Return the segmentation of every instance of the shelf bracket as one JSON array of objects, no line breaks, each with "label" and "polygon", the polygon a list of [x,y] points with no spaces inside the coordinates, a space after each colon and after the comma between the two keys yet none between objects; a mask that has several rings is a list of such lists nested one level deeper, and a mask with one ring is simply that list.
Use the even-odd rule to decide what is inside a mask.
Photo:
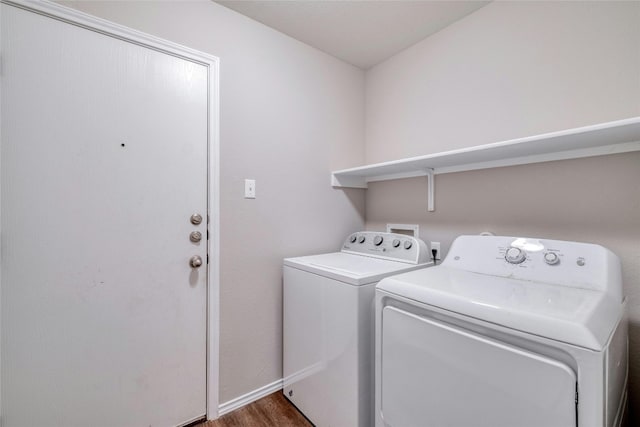
[{"label": "shelf bracket", "polygon": [[435,209],[434,204],[434,193],[435,189],[434,180],[434,168],[427,168],[426,173],[428,181],[427,195],[428,211],[432,213]]}]

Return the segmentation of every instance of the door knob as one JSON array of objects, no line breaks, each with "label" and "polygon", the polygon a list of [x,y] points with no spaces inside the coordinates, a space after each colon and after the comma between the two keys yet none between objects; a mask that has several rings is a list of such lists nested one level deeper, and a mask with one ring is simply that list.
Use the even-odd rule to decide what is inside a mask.
[{"label": "door knob", "polygon": [[199,256],[193,256],[192,258],[191,256],[189,263],[192,268],[199,268],[202,264],[202,258]]}]

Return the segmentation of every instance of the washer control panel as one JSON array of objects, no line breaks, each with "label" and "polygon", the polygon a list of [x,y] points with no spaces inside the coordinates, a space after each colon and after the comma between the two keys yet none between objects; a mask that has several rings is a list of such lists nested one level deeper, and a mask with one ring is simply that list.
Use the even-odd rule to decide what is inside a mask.
[{"label": "washer control panel", "polygon": [[524,280],[556,284],[587,289],[603,290],[612,282],[621,281],[620,264],[619,258],[606,248],[593,244],[533,238],[498,236],[460,236],[454,242],[442,265],[458,269],[489,275]]},{"label": "washer control panel", "polygon": [[346,239],[342,247],[342,252],[359,254],[371,256],[379,258],[416,264],[429,263],[430,257],[427,246],[421,239],[405,235],[392,233],[364,231],[352,234]]}]

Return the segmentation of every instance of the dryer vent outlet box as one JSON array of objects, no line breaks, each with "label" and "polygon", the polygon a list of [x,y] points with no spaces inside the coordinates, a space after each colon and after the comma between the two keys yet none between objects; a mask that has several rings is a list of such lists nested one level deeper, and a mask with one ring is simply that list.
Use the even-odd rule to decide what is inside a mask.
[{"label": "dryer vent outlet box", "polygon": [[418,238],[419,236],[419,225],[415,224],[387,224],[387,230],[386,228],[387,233],[391,233],[407,235]]}]

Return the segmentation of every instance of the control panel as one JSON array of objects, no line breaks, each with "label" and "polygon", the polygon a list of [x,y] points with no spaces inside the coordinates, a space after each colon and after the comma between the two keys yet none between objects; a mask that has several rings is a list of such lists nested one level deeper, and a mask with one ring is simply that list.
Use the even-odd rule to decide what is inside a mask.
[{"label": "control panel", "polygon": [[426,263],[430,261],[430,255],[426,244],[421,239],[401,234],[365,231],[352,234],[346,239],[342,247],[342,252],[352,253],[370,256],[385,259],[416,264]]},{"label": "control panel", "polygon": [[616,298],[622,299],[620,259],[606,248],[593,244],[543,239],[499,236],[460,236],[454,242],[442,265],[459,269],[488,275],[548,283],[593,290],[615,290]]}]

